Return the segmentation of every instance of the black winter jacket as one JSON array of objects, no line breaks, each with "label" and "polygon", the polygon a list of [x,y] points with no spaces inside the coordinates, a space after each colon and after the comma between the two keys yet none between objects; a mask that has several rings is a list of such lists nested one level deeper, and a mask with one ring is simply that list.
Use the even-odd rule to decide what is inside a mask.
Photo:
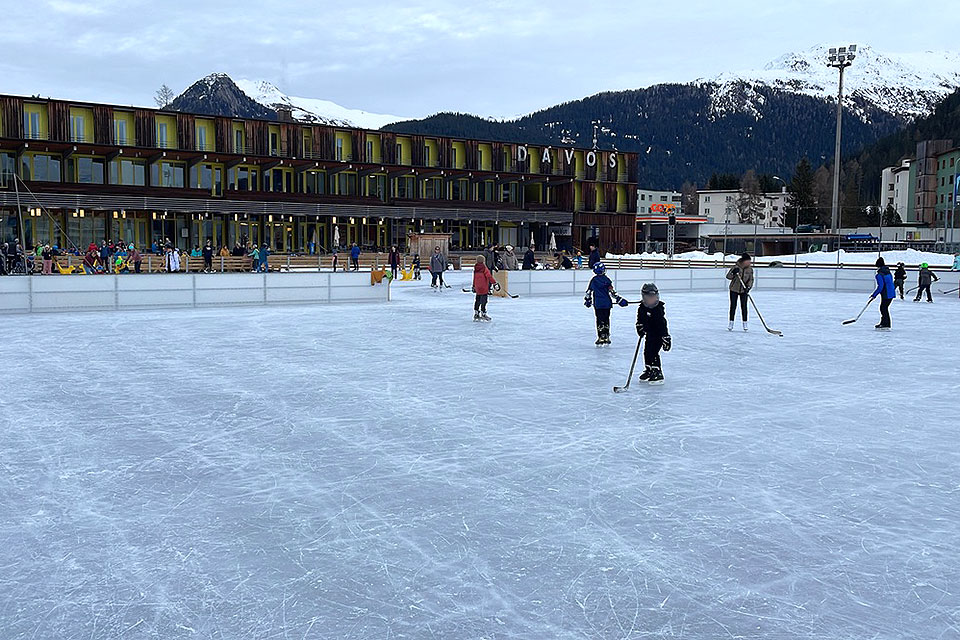
[{"label": "black winter jacket", "polygon": [[655,339],[661,339],[669,334],[665,313],[664,303],[660,300],[655,307],[649,308],[640,303],[638,311],[636,324],[638,335],[645,332],[648,337]]}]

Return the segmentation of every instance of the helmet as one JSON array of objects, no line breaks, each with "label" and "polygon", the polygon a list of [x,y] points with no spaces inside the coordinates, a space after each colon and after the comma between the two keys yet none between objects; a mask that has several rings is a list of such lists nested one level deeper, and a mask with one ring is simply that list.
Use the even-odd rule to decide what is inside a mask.
[{"label": "helmet", "polygon": [[928,263],[925,262],[921,264],[920,267],[926,269],[924,268],[928,268]]},{"label": "helmet", "polygon": [[605,273],[606,268],[604,264],[602,262],[598,262],[594,265],[593,269],[594,273],[598,275]]},{"label": "helmet", "polygon": [[650,309],[656,307],[659,302],[659,292],[657,286],[653,283],[645,283],[641,289],[642,305]]}]

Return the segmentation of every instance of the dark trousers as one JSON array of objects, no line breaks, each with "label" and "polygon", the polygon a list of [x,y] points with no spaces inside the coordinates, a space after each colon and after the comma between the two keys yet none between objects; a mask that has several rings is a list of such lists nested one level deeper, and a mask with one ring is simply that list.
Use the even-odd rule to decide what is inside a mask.
[{"label": "dark trousers", "polygon": [[134,267],[135,273],[141,273],[141,261],[138,261],[134,262]]},{"label": "dark trousers", "polygon": [[207,271],[212,271],[212,257],[204,257],[204,269]]},{"label": "dark trousers", "polygon": [[442,272],[431,272],[432,283],[431,281],[432,286],[444,286],[443,277]]},{"label": "dark trousers", "polygon": [[610,316],[611,309],[607,308],[603,309],[595,307],[596,324],[598,337],[605,338],[609,336]]},{"label": "dark trousers", "polygon": [[904,297],[904,281],[900,280],[895,280],[895,288],[898,293],[900,298],[903,299]]},{"label": "dark trousers", "polygon": [[894,298],[888,298],[882,295],[881,296],[880,308],[881,318],[880,326],[888,328],[891,327],[891,319],[889,311],[889,308]]},{"label": "dark trousers", "polygon": [[357,258],[351,257],[351,263],[354,271],[358,271],[359,269],[359,259]]},{"label": "dark trousers", "polygon": [[332,270],[335,272],[337,270],[338,262],[338,257],[335,253],[332,258]]},{"label": "dark trousers", "polygon": [[486,312],[486,307],[488,299],[488,294],[476,294],[474,307],[475,311],[485,314]]},{"label": "dark trousers", "polygon": [[921,299],[923,293],[926,292],[927,300],[932,302],[931,284],[927,284],[925,285],[921,285],[918,289],[915,300],[918,301]]},{"label": "dark trousers", "polygon": [[649,335],[645,337],[644,351],[644,362],[645,366],[661,368],[660,352],[663,342],[662,338]]},{"label": "dark trousers", "polygon": [[398,266],[396,265],[391,265],[391,269],[392,277],[395,279],[397,277],[398,271]]},{"label": "dark trousers", "polygon": [[747,303],[747,292],[739,293],[731,290],[729,293],[730,300],[729,315],[729,320],[734,322],[738,301],[740,302],[742,321],[746,322],[748,318]]}]

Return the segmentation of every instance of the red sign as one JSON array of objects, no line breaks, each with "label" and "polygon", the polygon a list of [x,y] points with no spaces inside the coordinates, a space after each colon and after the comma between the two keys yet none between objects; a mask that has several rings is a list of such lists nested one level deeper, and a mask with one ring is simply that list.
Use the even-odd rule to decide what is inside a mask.
[{"label": "red sign", "polygon": [[650,205],[650,212],[662,212],[667,213],[676,211],[676,205],[672,204],[654,204]]}]

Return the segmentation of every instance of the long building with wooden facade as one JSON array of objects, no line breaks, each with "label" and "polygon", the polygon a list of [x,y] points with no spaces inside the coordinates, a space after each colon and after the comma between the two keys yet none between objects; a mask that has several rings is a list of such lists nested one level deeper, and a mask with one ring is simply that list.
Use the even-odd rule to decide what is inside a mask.
[{"label": "long building with wooden facade", "polygon": [[20,232],[12,171],[23,179],[19,186],[27,245],[46,242],[66,248],[110,238],[146,247],[167,237],[185,250],[208,240],[230,247],[243,238],[252,243],[267,243],[277,252],[329,252],[336,228],[342,246],[356,242],[365,248],[404,247],[408,233],[420,231],[450,233],[452,249],[468,250],[493,242],[545,249],[552,234],[560,245],[583,246],[589,237],[598,236],[604,248],[615,251],[634,251],[637,180],[637,154],[609,151],[414,135],[302,123],[283,117],[275,121],[210,116],[162,110],[0,95],[0,233],[3,241],[14,241]]}]

